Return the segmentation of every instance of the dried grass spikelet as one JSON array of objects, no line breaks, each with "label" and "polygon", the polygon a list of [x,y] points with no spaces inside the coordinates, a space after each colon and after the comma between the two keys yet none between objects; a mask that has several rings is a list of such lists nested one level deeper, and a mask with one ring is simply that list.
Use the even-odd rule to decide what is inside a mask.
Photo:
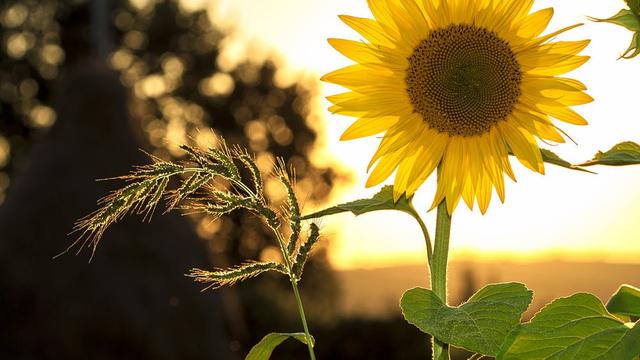
[{"label": "dried grass spikelet", "polygon": [[306,242],[301,246],[296,257],[293,273],[296,278],[300,279],[302,275],[306,262],[310,255],[310,253],[314,246],[318,242],[320,233],[318,227],[315,223],[311,223],[309,227],[309,235]]},{"label": "dried grass spikelet", "polygon": [[231,286],[239,282],[259,275],[265,272],[272,271],[276,271],[284,274],[288,274],[287,269],[281,264],[273,262],[249,262],[232,268],[224,269],[220,269],[213,271],[207,271],[199,269],[192,269],[186,276],[193,278],[196,282],[206,284],[208,285],[202,290],[215,289],[224,286]]},{"label": "dried grass spikelet", "polygon": [[[206,290],[234,284],[269,271],[276,271],[287,275],[292,279],[299,280],[308,257],[319,236],[319,228],[314,224],[310,224],[309,236],[303,245],[299,240],[302,226],[300,208],[294,189],[293,175],[288,172],[282,159],[277,160],[273,175],[282,183],[287,194],[286,204],[275,210],[264,194],[263,178],[253,156],[239,147],[230,148],[221,140],[218,147],[205,150],[188,146],[181,146],[188,158],[179,163],[165,161],[150,155],[152,164],[137,167],[128,175],[116,178],[129,182],[126,186],[113,192],[98,202],[99,209],[78,221],[73,229],[81,235],[66,251],[79,244],[78,253],[85,247],[91,247],[93,256],[100,239],[108,227],[129,213],[144,214],[145,219],[149,219],[163,198],[167,201],[166,212],[176,209],[211,216],[215,219],[241,209],[247,210],[262,219],[273,233],[282,251],[286,263],[264,262],[248,262],[232,268],[209,271],[193,268],[187,275],[196,281],[207,285]],[[280,226],[285,222],[289,224],[290,234],[287,242]],[[172,176],[177,179],[178,185],[174,190],[168,189]],[[243,179],[240,170],[236,164],[241,165],[248,173],[247,179]]]},{"label": "dried grass spikelet", "polygon": [[301,229],[301,215],[300,208],[294,189],[294,183],[292,179],[295,179],[295,175],[293,169],[291,170],[292,175],[290,175],[283,160],[278,158],[275,169],[275,175],[284,186],[287,196],[287,207],[285,207],[283,211],[288,219],[290,230],[290,234],[287,247],[288,254],[292,257],[297,247]]}]

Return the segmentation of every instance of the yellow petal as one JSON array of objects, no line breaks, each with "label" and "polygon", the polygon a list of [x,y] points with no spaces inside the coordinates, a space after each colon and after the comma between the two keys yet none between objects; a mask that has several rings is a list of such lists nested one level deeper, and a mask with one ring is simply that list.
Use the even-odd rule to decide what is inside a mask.
[{"label": "yellow petal", "polygon": [[381,63],[380,57],[375,53],[375,49],[369,44],[350,40],[330,38],[328,41],[331,46],[346,57],[361,64],[376,63]]},{"label": "yellow petal", "polygon": [[482,214],[485,214],[489,206],[492,195],[493,188],[491,183],[486,173],[483,173],[479,182],[476,190],[478,202],[478,205]]},{"label": "yellow petal", "polygon": [[441,162],[444,153],[449,142],[449,137],[446,135],[435,133],[433,130],[431,135],[427,135],[423,141],[426,144],[421,148],[422,150],[418,157],[423,160],[413,168],[411,174],[409,175],[410,181],[407,187],[407,195],[409,196],[413,195],[416,191],[436,169]]},{"label": "yellow petal", "polygon": [[369,8],[377,21],[386,26],[391,28],[397,32],[399,32],[395,22],[392,17],[385,0],[367,0]]},{"label": "yellow petal", "polygon": [[531,39],[536,37],[540,35],[547,27],[553,16],[554,12],[554,8],[547,8],[538,11],[524,18],[517,28],[516,35],[521,38],[527,39]]},{"label": "yellow petal", "polygon": [[342,135],[340,139],[341,141],[349,140],[376,135],[387,130],[398,122],[399,118],[391,116],[385,117],[360,118],[351,125]]},{"label": "yellow petal", "polygon": [[440,4],[439,5],[439,1],[427,0],[422,0],[421,2],[424,10],[425,18],[429,23],[431,28],[437,28],[442,27],[445,21],[442,17],[440,12],[438,8]]},{"label": "yellow petal", "polygon": [[565,143],[565,139],[557,130],[554,125],[548,125],[540,123],[535,123],[536,130],[538,135],[541,139],[552,141],[558,143]]},{"label": "yellow petal", "polygon": [[[438,188],[437,192],[444,193],[446,200],[448,212],[451,214],[459,202],[464,184],[465,176],[466,155],[465,148],[465,141],[461,138],[452,138],[449,144],[441,165],[441,171],[438,175]],[[435,202],[432,207],[439,206]]]},{"label": "yellow petal", "polygon": [[521,128],[512,125],[507,121],[503,121],[498,125],[504,138],[514,154],[522,164],[534,171],[544,174],[544,165],[538,145],[535,138]]},{"label": "yellow petal", "polygon": [[[410,176],[413,168],[419,166],[419,160],[422,153],[422,148],[418,147],[416,151],[410,156],[406,157],[400,161],[394,182],[393,189],[393,193],[394,201],[398,201],[401,196],[406,193],[408,185],[411,180]],[[408,193],[407,196],[411,196]]]},{"label": "yellow petal", "polygon": [[384,155],[380,160],[370,175],[366,183],[366,187],[370,187],[378,185],[388,178],[398,166],[401,160],[407,156],[411,155],[416,150],[410,146],[404,146],[406,147],[397,150],[397,151]]},{"label": "yellow petal", "polygon": [[409,116],[401,117],[397,123],[387,131],[374,155],[371,160],[368,167],[369,168],[382,156],[395,151],[403,147],[412,142],[416,139],[420,139],[428,130],[419,117],[414,114]]},{"label": "yellow petal", "polygon": [[[393,71],[378,71],[359,64],[355,64],[329,73],[320,78],[323,81],[333,83],[352,89],[384,83],[391,82],[395,80]],[[396,78],[399,74],[394,74]]]},{"label": "yellow petal", "polygon": [[369,19],[345,15],[340,15],[339,18],[349,26],[364,37],[368,41],[373,44],[380,44],[389,47],[395,47],[394,42],[395,39],[386,32],[379,22]]},{"label": "yellow petal", "polygon": [[564,60],[559,62],[552,66],[546,67],[541,67],[533,69],[528,71],[529,74],[548,76],[552,76],[561,75],[576,69],[578,68],[588,61],[591,58],[588,56],[572,56]]},{"label": "yellow petal", "polygon": [[588,123],[586,119],[570,108],[562,105],[556,106],[552,106],[541,104],[539,104],[538,107],[541,111],[559,120],[576,125],[587,125]]},{"label": "yellow petal", "polygon": [[583,83],[579,81],[574,79],[566,78],[555,77],[555,80],[565,83],[565,84],[573,87],[578,90],[583,91],[587,90],[587,87]]}]

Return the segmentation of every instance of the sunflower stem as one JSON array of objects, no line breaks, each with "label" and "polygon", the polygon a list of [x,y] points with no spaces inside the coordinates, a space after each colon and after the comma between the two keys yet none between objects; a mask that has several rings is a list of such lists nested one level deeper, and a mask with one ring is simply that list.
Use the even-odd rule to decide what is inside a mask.
[{"label": "sunflower stem", "polygon": [[[446,305],[447,291],[447,269],[449,246],[451,222],[451,217],[448,211],[445,198],[439,205],[437,210],[436,231],[434,249],[431,265],[431,284],[432,290]],[[449,360],[449,345],[433,338],[433,360]]]}]

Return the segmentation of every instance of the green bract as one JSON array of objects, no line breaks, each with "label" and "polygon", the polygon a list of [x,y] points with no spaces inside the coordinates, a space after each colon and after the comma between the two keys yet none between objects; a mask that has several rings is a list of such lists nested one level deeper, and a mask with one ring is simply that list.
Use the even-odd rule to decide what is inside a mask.
[{"label": "green bract", "polygon": [[639,54],[640,54],[640,0],[625,0],[629,8],[630,9],[623,9],[615,15],[606,19],[602,19],[592,18],[593,21],[602,22],[606,22],[622,26],[634,33],[630,46],[624,52],[621,57],[627,59],[633,58]]}]

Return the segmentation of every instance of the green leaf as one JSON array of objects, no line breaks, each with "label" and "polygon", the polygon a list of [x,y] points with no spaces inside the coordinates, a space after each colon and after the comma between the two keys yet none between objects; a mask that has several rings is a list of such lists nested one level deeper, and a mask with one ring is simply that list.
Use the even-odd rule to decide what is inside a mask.
[{"label": "green leaf", "polygon": [[591,18],[592,21],[601,22],[606,22],[621,26],[635,33],[630,45],[620,58],[630,59],[635,57],[640,54],[640,0],[625,0],[630,9],[623,9],[610,18],[604,19]]},{"label": "green leaf", "polygon": [[513,332],[505,343],[496,358],[498,360],[527,360],[602,359],[629,360],[640,354],[640,326],[637,324],[632,328],[609,314],[599,299],[592,295],[583,293],[564,298],[557,299],[545,307],[528,323],[522,325],[518,330]]},{"label": "green leaf", "polygon": [[615,15],[609,18],[605,19],[592,18],[593,21],[600,22],[606,22],[625,27],[627,29],[633,31],[640,31],[640,20],[636,14],[631,10],[627,9],[623,9]]},{"label": "green leaf", "polygon": [[545,163],[549,163],[558,166],[573,170],[591,173],[593,172],[583,168],[579,166],[574,165],[567,161],[561,158],[556,154],[546,149],[540,149],[542,156],[542,158]]},{"label": "green leaf", "polygon": [[362,199],[342,204],[308,215],[302,217],[303,220],[311,219],[347,212],[351,212],[357,216],[370,212],[384,210],[398,210],[411,213],[411,207],[407,199],[404,195],[396,202],[394,201],[393,194],[393,186],[384,186],[380,191],[371,198],[367,199]]},{"label": "green leaf", "polygon": [[636,165],[640,164],[640,145],[633,142],[624,142],[614,146],[612,149],[606,152],[598,152],[593,159],[578,166],[587,166],[600,165],[617,166]]},{"label": "green leaf", "polygon": [[636,317],[640,317],[640,289],[634,287],[629,285],[622,285],[615,294],[611,297],[606,306],[607,310],[613,314],[617,314]]},{"label": "green leaf", "polygon": [[464,304],[457,308],[447,307],[430,289],[416,288],[406,291],[401,300],[401,307],[406,320],[424,332],[432,335],[440,341],[478,353],[486,355],[495,356],[509,333],[519,325],[521,316],[531,302],[533,293],[522,284],[516,283],[506,283],[488,285],[475,294]]},{"label": "green leaf", "polygon": [[[270,333],[264,337],[261,341],[252,348],[244,360],[265,360],[269,359],[274,349],[284,341],[289,338],[293,338],[307,345],[307,340],[304,333]],[[313,337],[312,339],[312,347],[313,345]]]}]

